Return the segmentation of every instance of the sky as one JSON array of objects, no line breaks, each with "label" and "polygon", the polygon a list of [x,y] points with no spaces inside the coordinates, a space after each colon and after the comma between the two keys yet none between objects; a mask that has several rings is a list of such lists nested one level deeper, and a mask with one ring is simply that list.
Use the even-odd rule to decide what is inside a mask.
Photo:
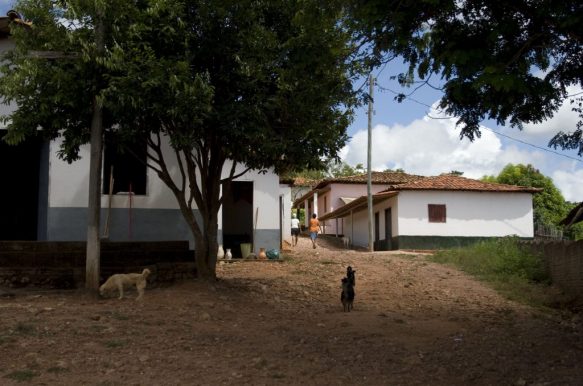
[{"label": "sky", "polygon": [[[378,79],[373,92],[375,113],[372,118],[372,159],[371,166],[373,170],[395,169],[399,168],[408,173],[428,176],[455,171],[463,172],[465,177],[480,178],[486,175],[496,175],[509,163],[531,164],[552,180],[568,201],[578,202],[583,201],[583,158],[577,156],[576,151],[555,150],[547,147],[548,142],[560,128],[575,128],[578,116],[571,111],[568,101],[552,119],[537,125],[525,125],[523,132],[515,128],[499,126],[492,122],[483,122],[482,137],[472,142],[466,139],[460,140],[454,118],[447,117],[434,108],[441,96],[440,92],[425,85],[400,104],[394,100],[395,92],[409,94],[413,89],[403,89],[392,77],[403,71],[404,65],[395,60],[372,74]],[[363,106],[355,112],[354,121],[347,131],[351,139],[341,153],[341,159],[353,166],[360,163],[367,167],[368,106]],[[14,0],[0,0],[0,15],[6,15]],[[582,91],[580,87],[569,89],[571,95]],[[362,87],[364,81],[358,81],[354,87]]]},{"label": "sky", "polygon": [[[402,169],[407,173],[428,176],[460,170],[465,177],[478,179],[486,175],[497,175],[509,163],[531,164],[546,176],[550,177],[568,201],[577,202],[583,201],[583,160],[575,150],[569,151],[556,150],[547,146],[548,142],[560,129],[575,128],[578,118],[576,113],[572,112],[568,100],[551,119],[538,125],[525,125],[523,130],[498,125],[494,122],[482,122],[482,136],[472,142],[465,138],[460,140],[455,118],[446,116],[436,108],[442,93],[428,86],[419,89],[401,103],[394,101],[395,93],[409,94],[413,88],[403,88],[391,77],[403,71],[404,64],[396,62],[372,73],[378,79],[373,92],[372,143],[371,170]],[[363,106],[356,111],[353,124],[349,128],[348,133],[351,139],[341,153],[341,159],[353,166],[360,163],[367,167],[368,116],[368,106]],[[582,92],[581,87],[572,87],[568,90],[570,95]]]}]

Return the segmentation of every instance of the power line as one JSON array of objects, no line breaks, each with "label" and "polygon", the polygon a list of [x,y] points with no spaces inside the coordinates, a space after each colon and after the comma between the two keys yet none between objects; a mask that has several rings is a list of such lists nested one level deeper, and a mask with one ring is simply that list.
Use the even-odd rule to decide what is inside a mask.
[{"label": "power line", "polygon": [[[482,126],[483,128],[508,139],[540,150],[583,163],[582,159],[560,153],[556,151],[540,146],[521,140],[505,134],[503,134],[496,130],[489,128],[485,126]],[[390,92],[396,95],[402,95],[404,100],[409,100],[416,103],[429,108],[433,110],[433,107],[426,103],[422,102],[386,87],[383,87],[377,84],[381,92],[386,91]],[[432,119],[450,119],[454,117],[434,117],[427,113],[425,115]],[[443,110],[436,109],[437,112],[445,114]]]}]

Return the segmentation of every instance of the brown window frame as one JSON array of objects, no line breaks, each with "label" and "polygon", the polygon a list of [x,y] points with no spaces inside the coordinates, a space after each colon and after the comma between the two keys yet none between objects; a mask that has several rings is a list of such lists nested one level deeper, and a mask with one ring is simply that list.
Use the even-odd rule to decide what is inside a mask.
[{"label": "brown window frame", "polygon": [[444,204],[428,204],[428,221],[431,223],[446,223],[446,205]]}]

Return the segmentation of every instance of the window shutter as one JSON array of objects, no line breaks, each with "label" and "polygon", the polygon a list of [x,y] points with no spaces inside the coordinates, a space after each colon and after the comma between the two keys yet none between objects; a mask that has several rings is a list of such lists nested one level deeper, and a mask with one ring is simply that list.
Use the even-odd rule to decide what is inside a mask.
[{"label": "window shutter", "polygon": [[446,222],[446,206],[442,204],[429,204],[428,207],[428,212],[429,222],[444,223]]}]

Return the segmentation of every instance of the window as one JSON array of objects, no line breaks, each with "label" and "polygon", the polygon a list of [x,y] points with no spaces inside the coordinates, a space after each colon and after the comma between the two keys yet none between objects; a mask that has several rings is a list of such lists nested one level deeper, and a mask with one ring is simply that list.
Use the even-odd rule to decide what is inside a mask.
[{"label": "window", "polygon": [[446,221],[446,206],[442,204],[429,204],[428,207],[428,212],[429,222],[440,223],[445,223]]},{"label": "window", "polygon": [[113,171],[113,186],[112,193],[117,194],[121,192],[131,192],[136,195],[146,195],[146,179],[147,173],[146,160],[146,144],[129,144],[123,149],[116,144],[112,136],[106,134],[104,148],[103,190],[103,194],[109,194],[110,186],[110,176]]}]

